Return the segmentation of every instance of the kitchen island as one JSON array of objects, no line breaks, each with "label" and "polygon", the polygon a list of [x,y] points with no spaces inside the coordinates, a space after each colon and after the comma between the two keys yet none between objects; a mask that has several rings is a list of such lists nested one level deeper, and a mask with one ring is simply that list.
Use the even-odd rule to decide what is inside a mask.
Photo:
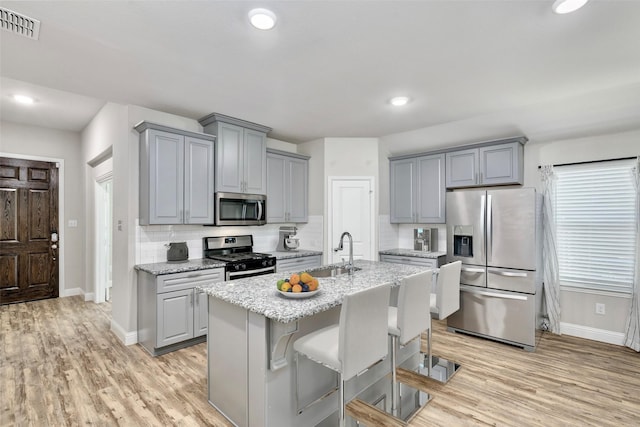
[{"label": "kitchen island", "polygon": [[[426,270],[422,267],[367,261],[356,261],[355,265],[360,269],[351,276],[347,274],[329,278],[319,278],[319,292],[307,299],[290,299],[279,294],[276,288],[276,280],[284,278],[277,273],[198,287],[208,294],[208,394],[210,403],[237,426],[328,426],[337,424],[338,393],[330,393],[337,387],[337,376],[333,371],[300,356],[297,373],[292,346],[296,339],[310,332],[338,322],[341,304],[345,294],[391,282],[397,288],[402,278]],[[390,407],[390,362],[388,358],[349,381],[346,386],[346,399],[356,396],[384,410]],[[419,339],[400,349],[397,361],[409,370],[419,368]],[[402,396],[403,401],[401,418],[415,408],[418,398],[406,388]]]}]

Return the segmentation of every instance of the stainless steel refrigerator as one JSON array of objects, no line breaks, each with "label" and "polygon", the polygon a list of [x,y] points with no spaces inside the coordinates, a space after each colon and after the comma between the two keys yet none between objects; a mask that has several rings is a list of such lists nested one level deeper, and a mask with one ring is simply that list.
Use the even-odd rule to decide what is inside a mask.
[{"label": "stainless steel refrigerator", "polygon": [[542,227],[541,219],[542,197],[532,188],[456,191],[446,194],[447,262],[462,260],[460,309],[446,320],[449,330],[469,333],[520,346],[530,351],[534,350],[536,343],[536,332],[542,321],[541,307],[542,297]]}]

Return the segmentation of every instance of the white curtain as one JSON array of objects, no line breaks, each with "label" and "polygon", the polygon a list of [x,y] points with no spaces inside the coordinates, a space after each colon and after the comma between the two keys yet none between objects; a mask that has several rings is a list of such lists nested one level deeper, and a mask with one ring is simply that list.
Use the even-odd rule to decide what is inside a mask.
[{"label": "white curtain", "polygon": [[543,208],[543,285],[546,309],[549,322],[549,330],[553,333],[560,334],[560,316],[561,312],[560,305],[559,271],[556,244],[556,231],[553,201],[555,197],[555,176],[552,165],[547,165],[540,168],[542,182]]},{"label": "white curtain", "polygon": [[635,231],[636,245],[634,283],[632,289],[632,298],[630,310],[627,323],[625,338],[625,346],[633,349],[640,353],[640,156],[634,168],[632,168],[633,180],[636,193],[635,210],[635,218],[636,224]]}]

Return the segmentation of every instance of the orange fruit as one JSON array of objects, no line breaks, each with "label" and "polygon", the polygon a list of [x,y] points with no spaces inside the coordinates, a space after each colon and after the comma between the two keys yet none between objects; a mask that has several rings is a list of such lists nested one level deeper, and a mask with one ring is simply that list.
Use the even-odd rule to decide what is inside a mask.
[{"label": "orange fruit", "polygon": [[302,291],[302,287],[298,284],[294,284],[292,288],[292,292],[297,293],[301,292]]},{"label": "orange fruit", "polygon": [[317,290],[319,284],[317,279],[313,278],[309,283],[308,285],[309,287],[309,291],[313,291]]},{"label": "orange fruit", "polygon": [[300,280],[304,283],[309,283],[313,278],[309,273],[305,272],[300,275]]},{"label": "orange fruit", "polygon": [[290,277],[289,282],[291,285],[295,285],[299,283],[300,281],[300,277],[299,275],[294,273]]}]

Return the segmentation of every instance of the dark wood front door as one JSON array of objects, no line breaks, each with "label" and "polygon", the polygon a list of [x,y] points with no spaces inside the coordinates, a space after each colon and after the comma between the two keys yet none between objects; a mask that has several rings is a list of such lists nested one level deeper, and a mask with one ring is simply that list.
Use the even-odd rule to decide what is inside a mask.
[{"label": "dark wood front door", "polygon": [[55,163],[0,157],[0,304],[4,304],[56,297],[59,293],[58,274],[58,169]]}]

